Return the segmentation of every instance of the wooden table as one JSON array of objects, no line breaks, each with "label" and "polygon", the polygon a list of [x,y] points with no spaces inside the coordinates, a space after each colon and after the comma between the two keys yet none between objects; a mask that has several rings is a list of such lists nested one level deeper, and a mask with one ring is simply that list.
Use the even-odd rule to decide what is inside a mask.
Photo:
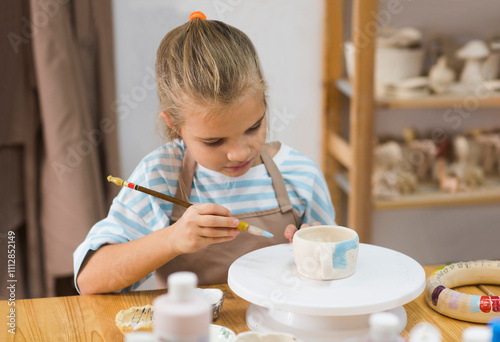
[{"label": "wooden table", "polygon": [[[7,324],[10,306],[8,301],[0,301],[0,316],[2,320],[0,336],[0,341],[46,341],[50,342],[65,341],[123,341],[123,336],[115,324],[114,320],[117,313],[132,306],[141,306],[152,303],[153,299],[166,291],[158,290],[154,291],[142,291],[119,294],[92,295],[19,300],[15,300],[16,318],[16,335],[9,334]],[[439,327],[443,335],[443,341],[461,341],[462,332],[465,328],[479,324],[464,322],[445,317],[434,311],[427,305],[422,293],[418,298],[404,306],[408,317],[408,323],[403,335],[407,337],[410,330],[418,323],[424,321],[431,322]],[[249,330],[245,322],[245,313],[249,303],[234,294],[226,284],[216,286],[224,291],[226,297],[220,317],[214,324],[224,325],[237,333]],[[500,286],[488,286],[488,289],[469,286],[456,289],[465,293],[485,295],[483,291],[491,291],[497,295],[500,294]],[[427,276],[440,265],[424,266]]]}]

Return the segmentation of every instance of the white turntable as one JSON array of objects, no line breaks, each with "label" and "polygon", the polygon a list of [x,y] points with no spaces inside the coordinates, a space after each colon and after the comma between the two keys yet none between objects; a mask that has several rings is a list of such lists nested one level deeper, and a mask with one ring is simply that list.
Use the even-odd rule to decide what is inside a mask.
[{"label": "white turntable", "polygon": [[313,280],[302,277],[296,270],[294,261],[292,244],[282,244],[256,250],[245,255],[236,260],[229,269],[228,284],[234,293],[251,303],[246,314],[246,322],[250,329],[259,332],[287,332],[304,341],[343,341],[362,336],[368,332],[368,319],[370,314],[383,311],[389,311],[397,314],[401,321],[400,331],[404,330],[407,320],[403,305],[418,297],[425,288],[426,277],[423,268],[412,258],[393,250],[369,244],[360,244],[356,271],[352,276],[343,279],[326,281]]}]

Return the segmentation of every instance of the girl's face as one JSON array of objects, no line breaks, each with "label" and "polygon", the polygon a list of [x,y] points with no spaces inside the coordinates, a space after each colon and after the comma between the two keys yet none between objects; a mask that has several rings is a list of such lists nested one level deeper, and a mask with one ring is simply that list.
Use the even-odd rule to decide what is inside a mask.
[{"label": "girl's face", "polygon": [[180,129],[180,134],[195,160],[201,165],[209,169],[231,177],[243,176],[251,167],[260,163],[260,154],[264,145],[266,136],[266,119],[265,115],[266,109],[262,93],[257,92],[246,95],[238,105],[233,106],[221,115],[214,115],[204,116],[194,111],[186,110],[184,123]]}]

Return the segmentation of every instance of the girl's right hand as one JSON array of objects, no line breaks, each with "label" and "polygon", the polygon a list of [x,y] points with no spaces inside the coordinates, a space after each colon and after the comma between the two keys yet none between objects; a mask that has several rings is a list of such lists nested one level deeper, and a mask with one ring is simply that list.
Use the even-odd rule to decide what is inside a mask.
[{"label": "girl's right hand", "polygon": [[167,228],[170,232],[169,240],[172,250],[179,254],[192,253],[197,251],[203,247],[212,244],[233,240],[240,232],[237,228],[239,221],[237,218],[232,217],[231,212],[223,206],[211,203],[199,204],[190,206],[176,223]]}]

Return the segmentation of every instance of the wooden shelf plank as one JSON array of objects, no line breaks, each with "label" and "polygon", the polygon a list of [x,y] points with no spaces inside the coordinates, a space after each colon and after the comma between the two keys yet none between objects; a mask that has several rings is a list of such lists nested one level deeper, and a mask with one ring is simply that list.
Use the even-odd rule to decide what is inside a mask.
[{"label": "wooden shelf plank", "polygon": [[[423,97],[404,99],[400,99],[388,97],[376,97],[376,104],[377,108],[392,109],[428,108],[444,108],[467,105],[482,108],[489,108],[500,107],[500,93],[495,93],[494,95],[488,96],[476,97],[473,95],[458,96],[450,95],[432,95]],[[335,82],[339,91],[343,93],[345,96],[352,97],[352,89],[349,80],[345,79],[339,79]]]},{"label": "wooden shelf plank", "polygon": [[386,98],[381,97],[377,98],[376,103],[378,108],[396,109],[415,108],[445,108],[457,106],[474,105],[474,107],[487,108],[500,107],[500,94],[498,95],[494,95],[482,97],[482,98],[471,95],[460,96],[444,95],[434,95],[423,97],[408,99],[399,99],[384,97]]},{"label": "wooden shelf plank", "polygon": [[334,157],[347,168],[350,169],[352,165],[352,153],[351,149],[349,145],[343,138],[338,135],[334,133],[330,133],[329,136],[328,147],[330,154]]},{"label": "wooden shelf plank", "polygon": [[488,204],[500,202],[500,182],[497,180],[489,180],[480,188],[465,192],[466,191],[453,194],[440,192],[436,186],[420,186],[419,190],[414,194],[400,196],[396,198],[386,199],[374,199],[374,207],[379,210],[389,210],[409,208],[424,207],[472,205]]},{"label": "wooden shelf plank", "polygon": [[[437,207],[490,204],[500,202],[500,179],[495,179],[486,181],[486,185],[481,188],[467,192],[461,192],[454,194],[439,192],[436,186],[429,185],[420,187],[417,193],[409,195],[404,195],[390,199],[374,198],[373,202],[375,210],[393,210],[414,208]],[[349,177],[346,172],[339,172],[334,174],[334,179],[342,190],[348,195],[350,191]]]}]

